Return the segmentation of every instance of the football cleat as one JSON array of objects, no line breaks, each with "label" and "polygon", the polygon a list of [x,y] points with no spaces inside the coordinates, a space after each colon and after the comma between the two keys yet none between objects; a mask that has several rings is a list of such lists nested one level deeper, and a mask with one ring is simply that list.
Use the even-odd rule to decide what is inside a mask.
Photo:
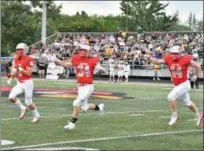
[{"label": "football cleat", "polygon": [[21,110],[21,113],[19,119],[21,120],[25,117],[26,113],[28,110],[28,108],[23,109],[25,110]]},{"label": "football cleat", "polygon": [[68,124],[64,126],[64,129],[69,130],[76,128],[75,127],[75,123],[69,122],[68,123]]},{"label": "football cleat", "polygon": [[197,121],[196,125],[199,126],[202,124],[203,120],[204,113],[202,111],[197,119]]},{"label": "football cleat", "polygon": [[102,103],[98,105],[99,109],[100,112],[103,113],[104,113],[104,104]]},{"label": "football cleat", "polygon": [[171,126],[173,125],[177,122],[178,118],[177,116],[175,117],[171,116],[171,118],[168,124]]},{"label": "football cleat", "polygon": [[40,122],[40,117],[34,117],[32,121],[30,122],[35,123],[36,123],[36,124]]}]

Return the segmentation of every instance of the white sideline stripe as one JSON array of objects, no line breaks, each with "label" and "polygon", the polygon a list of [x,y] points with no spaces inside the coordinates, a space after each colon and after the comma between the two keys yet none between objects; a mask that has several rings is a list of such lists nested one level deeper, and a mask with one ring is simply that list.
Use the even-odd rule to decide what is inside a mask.
[{"label": "white sideline stripe", "polygon": [[140,116],[145,114],[132,114],[129,116]]},{"label": "white sideline stripe", "polygon": [[85,150],[90,151],[90,150],[97,151],[101,151],[98,149],[89,148],[77,147],[49,147],[47,148],[38,148],[24,149],[22,150],[37,150],[44,151],[42,150],[46,151],[44,150],[48,151],[46,150],[50,151],[54,151],[65,150],[77,150],[75,151],[80,150],[82,151],[83,150],[87,151]]},{"label": "white sideline stripe", "polygon": [[131,138],[142,137],[157,136],[161,135],[176,134],[186,133],[197,132],[203,131],[203,129],[199,130],[193,130],[177,131],[173,131],[157,133],[142,134],[138,135],[123,136],[113,137],[99,138],[89,139],[81,140],[67,141],[51,143],[39,144],[33,145],[21,146],[6,148],[0,148],[3,150],[21,149],[28,148],[39,147],[53,145],[70,144],[76,143],[87,142],[101,141],[105,140],[122,139]]},{"label": "white sideline stripe", "polygon": [[170,118],[170,116],[159,116],[161,117],[157,117],[160,118]]},{"label": "white sideline stripe", "polygon": [[[147,110],[145,111],[135,111],[121,112],[106,112],[102,115],[107,114],[125,114],[128,113],[126,114],[131,113],[138,112],[142,113],[151,112],[161,112],[166,110]],[[70,117],[73,115],[61,115],[59,116],[41,116],[41,118],[45,118],[60,117]],[[4,118],[6,119],[1,119],[2,121],[17,120],[20,118]],[[84,114],[79,114],[82,116],[93,115],[97,114],[100,115],[100,113],[86,113]],[[25,119],[28,118],[34,118],[32,117],[25,117]]]},{"label": "white sideline stripe", "polygon": [[[167,109],[162,109],[160,110],[151,110],[139,111],[135,111],[121,112],[106,112],[102,115],[111,114],[122,114],[137,113],[142,113],[155,112],[159,112],[170,111]],[[58,116],[54,115],[52,116],[41,116],[41,118],[48,118],[57,117],[55,118],[60,117],[69,117],[73,115],[62,115]],[[84,116],[91,115],[99,114],[100,116],[100,113],[87,113],[83,114],[80,114],[80,116]],[[4,118],[6,119],[1,119],[2,121],[17,120],[20,118]],[[34,118],[32,117],[24,117],[27,118]],[[197,108],[201,110],[204,108]],[[179,109],[182,110],[188,110],[186,109]]]}]

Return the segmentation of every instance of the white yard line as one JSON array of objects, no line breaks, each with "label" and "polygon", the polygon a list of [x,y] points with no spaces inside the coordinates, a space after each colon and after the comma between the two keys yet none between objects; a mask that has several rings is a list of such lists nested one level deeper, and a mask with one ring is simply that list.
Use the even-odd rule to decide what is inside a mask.
[{"label": "white yard line", "polygon": [[140,116],[145,114],[132,114],[129,116]]},{"label": "white yard line", "polygon": [[[157,112],[165,112],[170,110],[168,109],[163,109],[159,110],[150,110],[138,111],[134,111],[118,112],[106,112],[103,114],[102,115],[111,114],[125,114],[138,113],[142,113]],[[73,115],[71,114],[69,115],[61,115],[57,116],[55,115],[45,116],[41,116],[41,118],[50,118],[57,117],[55,118],[66,117],[70,117]],[[79,115],[81,116],[96,115],[100,115],[102,114],[98,113],[83,113]],[[20,118],[2,118],[4,119],[0,119],[3,121],[17,120]],[[201,110],[204,108],[199,108],[197,109]],[[187,109],[179,109],[182,110],[189,110]],[[34,118],[32,117],[24,117],[27,118]]]},{"label": "white yard line", "polygon": [[[161,112],[166,110],[147,110],[145,111],[134,111],[120,112],[105,112],[103,115],[106,114],[126,114],[138,112],[140,113],[153,112]],[[56,118],[61,117],[70,117],[73,115],[69,114],[71,115],[66,115],[54,116],[56,115],[50,116],[43,116],[40,118],[49,118],[58,117]],[[100,113],[83,113],[85,114],[80,114],[80,116],[95,115],[101,115]],[[20,118],[3,118],[5,119],[0,119],[3,121],[17,120]],[[27,118],[34,118],[32,117],[24,117]]]},{"label": "white yard line", "polygon": [[170,114],[169,116],[161,116],[157,118],[170,118]]},{"label": "white yard line", "polygon": [[6,148],[0,148],[3,150],[21,149],[22,149],[38,147],[54,145],[69,144],[77,143],[88,142],[101,141],[110,140],[123,139],[132,138],[143,137],[158,136],[172,134],[177,134],[188,133],[197,132],[201,132],[204,130],[202,129],[200,130],[192,130],[176,131],[163,132],[157,133],[152,133],[136,135],[122,136],[113,137],[97,138],[90,139],[78,140],[68,141],[58,142],[48,143],[32,145],[23,146],[19,146]]}]

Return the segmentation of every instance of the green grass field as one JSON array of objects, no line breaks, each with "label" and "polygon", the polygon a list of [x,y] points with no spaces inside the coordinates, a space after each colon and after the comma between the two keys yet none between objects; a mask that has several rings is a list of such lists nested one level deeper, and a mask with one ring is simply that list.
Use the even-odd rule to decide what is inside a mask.
[{"label": "green grass field", "polygon": [[[171,114],[169,108],[169,103],[167,100],[167,95],[171,90],[172,86],[146,84],[121,84],[97,83],[95,86],[95,91],[114,92],[114,97],[107,97],[94,96],[89,99],[89,102],[97,104],[101,103],[105,103],[105,113],[101,114],[95,111],[81,112],[75,128],[74,130],[68,131],[64,130],[64,125],[71,119],[73,98],[68,98],[60,94],[62,98],[41,96],[37,96],[33,99],[39,108],[39,111],[41,115],[41,122],[38,124],[31,124],[32,116],[30,111],[24,120],[18,120],[20,112],[16,107],[9,102],[6,96],[2,95],[1,100],[1,136],[3,140],[10,140],[15,142],[15,144],[9,145],[1,145],[2,149],[28,149],[45,148],[56,148],[73,149],[82,149],[113,150],[187,150],[203,150],[203,129],[197,127],[194,120],[195,115],[190,111],[180,102],[178,102],[178,109],[179,119],[177,123],[172,127],[168,125],[168,121]],[[59,82],[51,81],[35,80],[35,88],[73,89],[75,87],[75,83],[58,81]],[[192,100],[198,107],[203,112],[203,86],[198,90],[191,90],[190,95]],[[4,78],[1,82],[1,87],[8,86]],[[120,98],[120,93],[127,94]],[[24,98],[20,97],[21,101],[24,102]],[[16,83],[13,81],[12,86]]]}]

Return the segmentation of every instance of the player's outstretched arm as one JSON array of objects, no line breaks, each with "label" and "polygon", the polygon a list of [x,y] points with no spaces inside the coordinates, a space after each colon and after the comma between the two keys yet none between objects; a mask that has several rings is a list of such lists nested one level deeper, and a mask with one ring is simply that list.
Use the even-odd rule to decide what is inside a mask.
[{"label": "player's outstretched arm", "polygon": [[157,64],[157,65],[161,64],[165,64],[165,61],[162,59],[158,59],[150,57],[152,58],[149,59],[151,63],[152,62],[153,64]]},{"label": "player's outstretched arm", "polygon": [[158,64],[157,65],[161,64],[165,64],[165,63],[164,59],[157,59],[152,57],[152,54],[148,54],[148,60],[154,64]]},{"label": "player's outstretched arm", "polygon": [[57,64],[64,67],[72,67],[73,65],[74,64],[70,61],[64,61],[57,59],[55,61],[56,65]]}]

